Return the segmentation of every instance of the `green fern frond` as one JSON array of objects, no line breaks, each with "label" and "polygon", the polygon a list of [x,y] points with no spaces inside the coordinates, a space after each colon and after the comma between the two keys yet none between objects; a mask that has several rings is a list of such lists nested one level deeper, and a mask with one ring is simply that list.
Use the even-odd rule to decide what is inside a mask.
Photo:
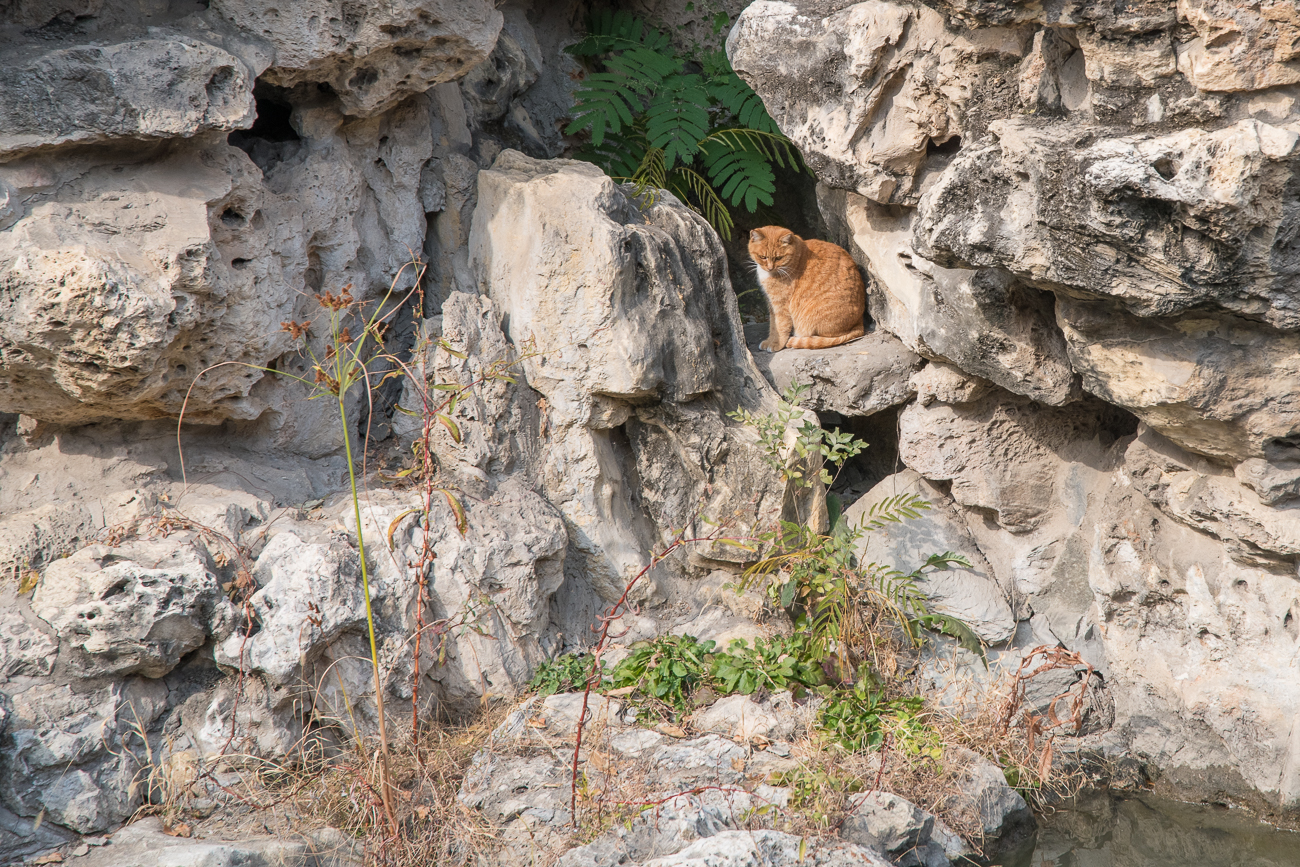
[{"label": "green fern frond", "polygon": [[665,166],[670,169],[679,162],[690,163],[699,149],[698,142],[708,134],[710,119],[707,108],[707,98],[698,75],[675,75],[665,80],[646,108],[646,134],[651,146],[663,149]]},{"label": "green fern frond", "polygon": [[643,135],[634,128],[617,133],[607,132],[601,143],[589,142],[575,152],[575,157],[595,164],[613,178],[620,180],[631,179],[637,174],[648,148],[648,143]]},{"label": "green fern frond", "polygon": [[783,168],[788,164],[791,168],[798,169],[805,166],[792,142],[781,133],[742,128],[729,128],[715,131],[701,143],[702,146],[713,142],[720,142],[734,150],[744,150],[760,154]]},{"label": "green fern frond", "polygon": [[576,44],[565,49],[567,53],[576,56],[597,56],[609,52],[640,46],[659,51],[669,47],[671,40],[670,36],[648,26],[641,20],[624,11],[612,12],[607,10],[591,16],[588,21],[588,35]]},{"label": "green fern frond", "polygon": [[689,204],[707,220],[724,239],[730,240],[734,222],[728,209],[705,177],[693,170],[684,166],[680,166],[673,170],[668,187],[681,199]]},{"label": "green fern frond", "polygon": [[667,188],[667,178],[662,149],[649,147],[637,169],[629,179],[635,184],[635,196],[641,196],[649,190],[658,190]]},{"label": "green fern frond", "polygon": [[904,518],[911,519],[919,517],[921,511],[930,510],[930,503],[917,494],[905,493],[884,499],[872,505],[862,523],[862,528],[866,530],[876,530],[883,529],[887,523],[900,523]]},{"label": "green fern frond", "polygon": [[610,70],[628,77],[629,86],[643,94],[651,93],[666,79],[679,73],[682,67],[682,62],[679,58],[668,56],[656,51],[638,46],[610,57],[605,64]]},{"label": "green fern frond", "polygon": [[620,133],[624,124],[631,126],[634,122],[633,110],[639,113],[641,108],[638,87],[624,75],[607,73],[592,73],[584,81],[584,86],[575,93],[575,118],[566,129],[566,134],[573,134],[591,128],[592,143],[599,147],[607,132]]},{"label": "green fern frond", "polygon": [[749,151],[732,149],[715,142],[712,147],[703,148],[705,168],[713,185],[724,199],[728,199],[733,206],[739,206],[743,201],[748,211],[753,212],[759,203],[771,206],[774,200],[775,188],[775,175],[769,163],[763,156]]},{"label": "green fern frond", "polygon": [[765,105],[755,91],[736,74],[732,72],[728,75],[713,78],[709,83],[709,93],[719,104],[726,108],[741,126],[759,131],[779,134],[780,130],[767,112]]}]

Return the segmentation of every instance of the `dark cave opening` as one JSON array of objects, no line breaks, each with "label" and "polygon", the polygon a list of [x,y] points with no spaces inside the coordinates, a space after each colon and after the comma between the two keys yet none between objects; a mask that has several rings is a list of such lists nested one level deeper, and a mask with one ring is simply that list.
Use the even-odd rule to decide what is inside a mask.
[{"label": "dark cave opening", "polygon": [[284,89],[260,81],[255,84],[254,91],[256,118],[251,128],[230,133],[227,139],[228,143],[243,150],[264,173],[297,152],[302,140],[292,124],[293,107]]},{"label": "dark cave opening", "polygon": [[852,433],[855,437],[869,443],[863,452],[847,461],[835,476],[829,491],[838,496],[845,508],[860,498],[888,476],[905,468],[899,459],[898,421],[902,408],[901,404],[867,416],[845,417],[833,412],[818,414],[823,427]]}]

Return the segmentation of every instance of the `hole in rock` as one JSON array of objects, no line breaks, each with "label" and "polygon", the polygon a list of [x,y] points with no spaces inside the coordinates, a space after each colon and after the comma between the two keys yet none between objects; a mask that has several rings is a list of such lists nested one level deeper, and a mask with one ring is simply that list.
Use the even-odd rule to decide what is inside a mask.
[{"label": "hole in rock", "polygon": [[1172,180],[1175,175],[1177,175],[1181,167],[1177,161],[1167,157],[1162,157],[1154,162],[1152,166],[1155,171],[1165,180]]},{"label": "hole in rock", "polygon": [[1266,442],[1264,446],[1265,458],[1272,462],[1287,460],[1300,460],[1300,434],[1292,434],[1287,436],[1274,438]]},{"label": "hole in rock", "polygon": [[954,135],[942,143],[937,143],[931,138],[927,143],[926,150],[927,156],[940,155],[955,155],[960,151],[961,145],[961,136]]},{"label": "hole in rock", "polygon": [[258,81],[254,86],[256,117],[251,129],[231,132],[227,139],[228,143],[245,151],[253,161],[264,172],[296,153],[301,139],[291,122],[293,108],[284,89]]},{"label": "hole in rock", "polygon": [[236,270],[241,270],[247,265],[250,260],[243,258],[235,258],[231,260],[231,267]]},{"label": "hole in rock", "polygon": [[1138,429],[1139,419],[1131,413],[1119,407],[1106,404],[1099,420],[1100,438],[1101,445],[1106,448],[1119,440],[1135,435]]},{"label": "hole in rock", "polygon": [[829,429],[839,429],[867,442],[868,446],[863,452],[845,462],[831,485],[831,492],[839,496],[845,509],[890,475],[904,469],[899,458],[898,441],[898,421],[901,407],[893,407],[868,416],[844,417],[834,413],[821,414],[822,427]]},{"label": "hole in rock", "polygon": [[348,84],[350,88],[361,89],[374,85],[379,80],[379,75],[377,71],[368,67],[364,67],[357,70],[349,80]]},{"label": "hole in rock", "polygon": [[226,225],[232,227],[237,227],[245,225],[247,221],[245,217],[233,208],[226,208],[221,215],[221,221]]}]

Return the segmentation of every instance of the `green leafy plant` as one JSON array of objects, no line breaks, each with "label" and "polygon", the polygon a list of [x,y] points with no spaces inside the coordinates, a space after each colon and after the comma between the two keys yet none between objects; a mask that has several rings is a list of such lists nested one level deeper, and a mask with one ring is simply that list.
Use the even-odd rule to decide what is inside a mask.
[{"label": "green leafy plant", "polygon": [[821,667],[811,654],[807,634],[797,634],[790,636],[779,636],[768,639],[756,639],[752,647],[743,639],[734,639],[727,651],[714,654],[712,674],[719,692],[749,695],[762,689],[771,691],[790,690],[816,686],[823,680]]},{"label": "green leafy plant", "polygon": [[[799,404],[811,386],[792,382],[786,389],[775,413],[754,413],[743,408],[727,413],[729,417],[756,429],[765,462],[780,474],[783,480],[799,488],[811,487],[816,481],[829,486],[835,479],[830,467],[837,469],[869,447],[866,442],[838,429],[827,430],[808,417]],[[787,432],[796,419],[802,419],[792,440],[787,443]],[[820,463],[819,469],[813,474],[806,470],[812,463]]]},{"label": "green leafy plant", "polygon": [[802,162],[791,142],[777,128],[757,94],[736,75],[723,51],[706,52],[698,63],[685,60],[672,46],[670,37],[628,13],[605,11],[590,18],[587,37],[565,50],[583,61],[587,71],[575,95],[573,119],[566,134],[589,133],[590,141],[575,154],[598,165],[616,179],[635,183],[637,195],[665,188],[702,214],[724,238],[729,239],[734,223],[730,208],[742,206],[751,213],[761,204],[772,206],[776,179],[774,167],[800,169]]},{"label": "green leafy plant", "polygon": [[861,678],[849,689],[827,690],[825,700],[818,712],[818,728],[847,749],[857,752],[880,746],[889,730],[898,726],[895,718],[900,716],[909,720],[915,719],[923,704],[922,698],[914,696],[886,700],[883,692],[872,685],[868,678]]},{"label": "green leafy plant", "polygon": [[[537,669],[528,687],[542,697],[557,693],[577,690],[583,688],[592,674],[592,658],[590,654],[582,653],[567,653],[553,659],[544,661]],[[596,689],[600,688],[602,684],[596,683]]]},{"label": "green leafy plant", "polygon": [[671,709],[678,720],[687,712],[692,693],[708,680],[715,644],[713,640],[701,641],[692,636],[664,635],[652,641],[638,642],[632,646],[630,654],[613,667],[608,682],[613,689],[630,689],[646,698],[652,699]]}]

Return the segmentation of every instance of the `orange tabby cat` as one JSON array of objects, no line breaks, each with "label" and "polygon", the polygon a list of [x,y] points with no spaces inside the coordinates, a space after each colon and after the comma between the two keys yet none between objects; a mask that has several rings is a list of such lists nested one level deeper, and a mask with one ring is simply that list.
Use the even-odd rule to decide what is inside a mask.
[{"label": "orange tabby cat", "polygon": [[847,252],[839,246],[819,240],[804,240],[783,227],[769,226],[751,231],[748,248],[771,309],[769,338],[759,345],[771,353],[786,348],[826,348],[842,344],[864,335],[863,317],[866,303],[865,287],[855,264]]}]

